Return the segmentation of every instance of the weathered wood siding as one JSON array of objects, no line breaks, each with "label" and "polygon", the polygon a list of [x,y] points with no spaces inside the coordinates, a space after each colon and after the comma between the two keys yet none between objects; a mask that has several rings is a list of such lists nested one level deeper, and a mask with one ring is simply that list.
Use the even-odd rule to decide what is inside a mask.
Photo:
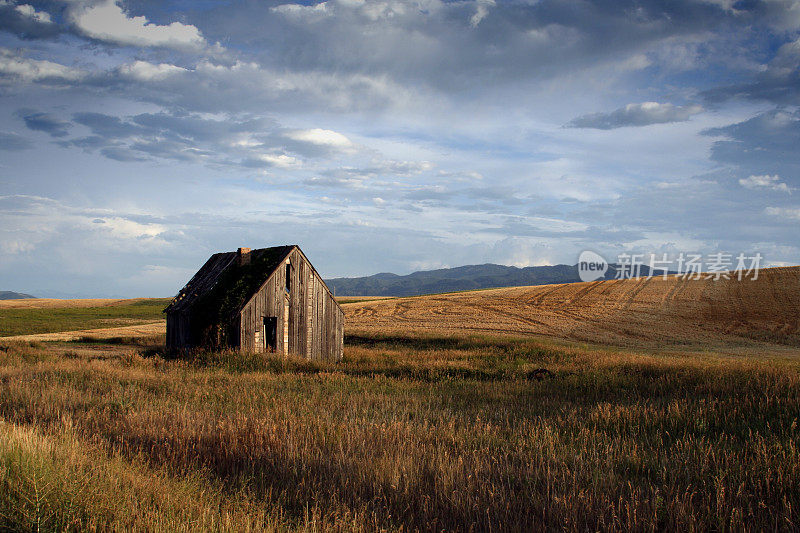
[{"label": "weathered wood siding", "polygon": [[[192,316],[190,311],[182,310],[182,311],[167,312],[166,337],[166,347],[170,350],[190,350],[204,346],[203,337],[199,332],[192,329]],[[240,324],[238,318],[230,325],[229,346],[234,348],[239,345]]]},{"label": "weathered wood siding", "polygon": [[189,347],[191,343],[191,336],[188,312],[167,312],[166,343],[167,349],[175,349],[183,347]]},{"label": "weathered wood siding", "polygon": [[287,258],[292,266],[291,270],[290,291],[286,291],[286,270],[285,263],[278,267],[257,292],[245,305],[240,314],[239,340],[241,350],[261,352],[264,348],[262,331],[264,317],[277,317],[277,351],[316,360],[325,359],[340,359],[343,353],[344,313],[311,265],[299,249],[294,248]]}]

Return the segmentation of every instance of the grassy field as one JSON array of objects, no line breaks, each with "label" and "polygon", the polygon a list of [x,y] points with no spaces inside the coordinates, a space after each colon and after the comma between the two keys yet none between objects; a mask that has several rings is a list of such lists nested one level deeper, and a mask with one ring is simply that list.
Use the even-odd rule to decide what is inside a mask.
[{"label": "grassy field", "polygon": [[100,305],[78,306],[71,307],[61,306],[56,307],[48,301],[38,307],[35,303],[21,302],[28,307],[14,307],[0,306],[0,337],[28,334],[32,334],[133,325],[164,319],[162,312],[171,299],[136,299],[113,301]]},{"label": "grassy field", "polygon": [[0,354],[0,530],[124,529],[153,530],[506,530],[796,530],[800,525],[800,362],[792,349],[777,346],[774,353],[742,351],[721,355],[712,351],[626,349],[530,337],[365,333],[349,335],[343,361],[337,364],[224,353],[197,354],[190,362],[162,358],[159,338],[124,343],[7,343]]},{"label": "grassy field", "polygon": [[[164,336],[96,339],[88,331],[72,342],[0,341],[0,530],[316,531],[757,530],[798,531],[800,517],[800,268],[766,270],[758,281],[741,284],[656,279],[511,289],[344,303],[347,321],[344,361],[328,363],[227,352],[200,352],[183,361],[164,356]],[[0,316],[22,333],[41,331],[41,322],[75,329],[159,318],[164,300],[96,303],[51,302],[48,309],[0,309]]]}]

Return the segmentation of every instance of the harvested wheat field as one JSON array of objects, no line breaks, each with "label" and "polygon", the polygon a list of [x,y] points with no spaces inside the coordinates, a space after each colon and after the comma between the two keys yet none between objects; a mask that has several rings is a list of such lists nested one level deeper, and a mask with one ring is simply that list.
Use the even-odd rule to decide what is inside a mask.
[{"label": "harvested wheat field", "polygon": [[739,344],[761,341],[795,345],[800,343],[800,267],[762,269],[756,280],[690,280],[675,276],[510,288],[344,304],[348,332],[404,332],[533,334],[584,341],[623,345]]},{"label": "harvested wheat field", "polygon": [[0,310],[5,309],[50,309],[69,308],[102,307],[126,305],[137,302],[145,301],[149,300],[144,298],[126,299],[111,299],[103,298],[81,299],[61,299],[39,298],[30,298],[24,299],[0,300]]}]

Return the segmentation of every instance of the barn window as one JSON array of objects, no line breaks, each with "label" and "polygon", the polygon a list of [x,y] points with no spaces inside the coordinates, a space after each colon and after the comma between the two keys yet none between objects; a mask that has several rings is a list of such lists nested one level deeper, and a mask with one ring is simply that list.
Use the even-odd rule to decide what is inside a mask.
[{"label": "barn window", "polygon": [[285,269],[286,270],[285,277],[285,289],[287,293],[289,293],[291,288],[291,280],[292,268],[290,263],[287,263]]}]

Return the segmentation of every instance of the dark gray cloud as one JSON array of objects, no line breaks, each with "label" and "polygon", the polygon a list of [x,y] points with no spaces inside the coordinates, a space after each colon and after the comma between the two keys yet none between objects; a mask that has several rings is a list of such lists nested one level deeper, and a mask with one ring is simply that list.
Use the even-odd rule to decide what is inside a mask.
[{"label": "dark gray cloud", "polygon": [[[515,82],[528,77],[541,78],[556,73],[609,61],[616,62],[665,38],[697,35],[728,26],[744,28],[774,25],[791,11],[791,6],[772,1],[768,9],[760,3],[738,5],[735,13],[714,3],[689,0],[665,3],[654,0],[613,2],[605,0],[566,4],[553,0],[533,2],[438,1],[351,2],[337,0],[309,5],[305,2],[240,0],[211,7],[206,3],[182,4],[180,25],[173,30],[198,28],[208,42],[220,42],[232,52],[246,50],[264,67],[297,72],[316,72],[379,75],[459,92],[476,90],[476,77],[486,76],[494,82]],[[162,29],[175,22],[175,8],[160,2],[132,1],[124,3],[128,18],[126,34],[106,39],[77,20],[85,7],[54,2],[36,2],[42,13],[49,12],[61,23],[39,24],[106,44],[137,44],[142,48],[163,38],[145,33],[165,30],[134,28],[130,17],[142,16]],[[8,5],[5,20],[21,24],[16,6]],[[44,35],[44,28],[37,28],[30,36]]]},{"label": "dark gray cloud", "polygon": [[796,70],[792,71],[775,72],[769,71],[755,76],[755,81],[710,89],[702,94],[711,104],[717,104],[734,98],[764,101],[782,105],[800,105],[800,71]]},{"label": "dark gray cloud", "polygon": [[64,148],[73,147],[79,148],[85,151],[90,151],[114,144],[114,140],[109,140],[100,136],[86,136],[57,142],[58,145],[64,147]]},{"label": "dark gray cloud", "polygon": [[[498,83],[548,75],[605,61],[619,61],[621,57],[666,37],[706,32],[729,22],[751,21],[758,16],[744,7],[737,17],[710,2],[682,1],[666,3],[654,1],[595,2],[565,3],[556,1],[528,2],[427,2],[424,6],[412,1],[354,3],[332,0],[323,5],[310,6],[288,2],[265,2],[256,6],[248,2],[246,10],[228,6],[218,8],[198,24],[211,39],[222,39],[237,32],[237,42],[249,48],[265,50],[260,59],[263,63],[301,69],[334,72],[387,73],[395,79],[410,80],[455,91],[473,91],[477,80],[486,79]],[[480,9],[484,15],[475,19]]]},{"label": "dark gray cloud", "polygon": [[[326,160],[343,156],[357,156],[363,149],[338,132],[321,128],[301,129],[284,128],[271,119],[253,116],[214,118],[185,113],[146,113],[129,116],[118,116],[94,112],[73,113],[71,122],[65,122],[47,113],[27,109],[20,113],[30,129],[45,131],[56,137],[65,138],[70,127],[87,127],[91,134],[57,141],[61,147],[76,147],[88,152],[96,151],[105,157],[119,162],[136,162],[159,159],[204,164],[223,167],[230,166],[252,169],[280,168],[298,168],[305,159]],[[382,159],[376,151],[369,152],[377,166],[363,172],[408,174],[417,169],[427,168],[427,162],[405,162]]]},{"label": "dark gray cloud", "polygon": [[[142,60],[72,81],[78,85],[152,102],[180,111],[250,111],[259,106],[370,111],[409,101],[410,94],[432,90],[444,91],[454,98],[472,99],[481,92],[530,79],[543,80],[580,70],[629,64],[634,71],[644,69],[676,39],[701,40],[709,52],[703,60],[719,66],[741,60],[744,53],[759,59],[770,44],[731,45],[731,32],[743,34],[741,39],[783,24],[794,15],[789,2],[738,3],[735,11],[712,2],[685,0],[667,3],[652,1],[596,1],[567,4],[551,0],[533,3],[465,1],[458,2],[368,1],[363,3],[332,0],[324,4],[309,5],[275,1],[256,3],[243,0],[210,8],[206,5],[182,6],[182,24],[198,28],[209,42],[222,41],[227,50],[210,53],[200,61],[191,61],[191,55],[150,51]],[[598,115],[577,118],[574,123],[603,128],[654,123],[684,119],[678,106],[661,118],[645,113]],[[174,10],[157,2],[126,2],[129,15],[145,16],[164,26],[174,20]],[[772,75],[792,76],[791,70],[781,66],[791,63],[794,52],[788,42],[776,57]],[[76,31],[69,16],[62,14],[64,29]],[[54,13],[64,9],[58,4],[44,3]]]},{"label": "dark gray cloud", "polygon": [[28,139],[15,133],[9,132],[0,132],[0,150],[13,151],[29,149],[34,147],[34,143]]},{"label": "dark gray cloud", "polygon": [[770,61],[750,80],[740,83],[712,88],[704,92],[704,96],[711,102],[717,103],[732,98],[741,98],[766,101],[783,105],[800,105],[800,38],[789,41],[780,46]]},{"label": "dark gray cloud", "polygon": [[64,28],[53,22],[50,14],[45,11],[38,11],[29,3],[15,3],[4,0],[0,2],[0,31],[5,31],[13,34],[22,39],[28,40],[39,39],[52,39],[64,32]]},{"label": "dark gray cloud", "polygon": [[28,109],[20,109],[17,114],[22,118],[29,129],[36,131],[41,131],[47,133],[53,137],[64,137],[68,135],[68,131],[71,124],[53,115],[35,111]]},{"label": "dark gray cloud", "polygon": [[240,121],[207,119],[192,115],[175,116],[164,113],[145,114],[123,117],[93,112],[83,112],[72,115],[74,122],[90,129],[92,135],[63,141],[62,145],[72,145],[88,150],[98,150],[106,157],[119,161],[140,161],[152,158],[160,158],[181,161],[199,161],[205,158],[219,159],[224,156],[229,143],[241,132],[243,126],[256,127],[270,122],[247,119]]},{"label": "dark gray cloud", "polygon": [[[72,84],[98,91],[109,92],[185,111],[246,111],[265,106],[304,110],[374,111],[409,102],[414,93],[445,91],[453,97],[470,99],[480,92],[532,78],[542,80],[577,69],[631,62],[641,68],[648,64],[646,56],[660,40],[709,32],[714,26],[759,20],[744,7],[735,16],[712,4],[686,0],[665,5],[659,2],[585,2],[567,7],[559,2],[509,3],[429,1],[423,6],[411,1],[357,3],[333,0],[315,7],[285,2],[237,2],[212,9],[185,7],[186,24],[196,25],[211,42],[222,41],[227,49],[200,60],[153,51],[134,62],[106,71],[80,77],[72,73]],[[167,24],[175,12],[150,2],[125,3],[131,15],[147,15],[157,23]],[[70,17],[62,14],[67,31],[76,31],[68,22]],[[46,4],[49,10],[62,10],[57,4]]]},{"label": "dark gray cloud", "polygon": [[[187,10],[185,19],[210,39],[224,42],[227,51],[196,56],[150,51],[131,62],[85,76],[51,73],[51,82],[68,83],[96,91],[155,103],[180,112],[251,112],[254,108],[314,109],[369,112],[412,103],[415,95],[443,91],[456,99],[473,99],[481,93],[530,79],[543,80],[575,71],[602,67],[641,70],[651,64],[653,55],[663,53],[661,41],[685,38],[726,42],[726,25],[744,33],[771,23],[778,7],[769,12],[751,6],[739,6],[736,14],[710,3],[687,0],[676,2],[586,2],[568,6],[551,0],[535,3],[429,2],[422,8],[412,1],[358,3],[330,0],[324,8],[277,2],[243,2],[212,9]],[[596,115],[577,118],[573,125],[607,128],[683,120],[688,108],[675,107],[658,115],[652,110],[618,110],[607,117]],[[171,12],[149,2],[131,4],[131,15],[148,12],[165,23]],[[717,63],[726,61],[724,45],[713,48]],[[476,23],[475,14],[485,12]]]},{"label": "dark gray cloud", "polygon": [[797,148],[800,144],[800,112],[781,109],[762,113],[748,120],[723,127],[704,130],[703,135],[724,138],[713,143],[711,155],[712,159],[720,163],[733,166],[737,171],[737,177],[741,179],[753,175],[779,175],[792,187],[800,185],[800,152]]},{"label": "dark gray cloud", "polygon": [[576,128],[611,129],[630,126],[638,127],[650,125],[685,121],[694,115],[703,111],[702,107],[698,105],[677,106],[667,103],[645,102],[636,104],[629,104],[610,113],[595,113],[584,115],[573,120],[566,126]]},{"label": "dark gray cloud", "polygon": [[114,160],[122,162],[138,162],[145,161],[148,159],[125,147],[119,146],[107,146],[100,149],[100,153],[105,157]]},{"label": "dark gray cloud", "polygon": [[133,123],[121,120],[119,117],[101,113],[89,112],[77,113],[73,116],[73,120],[77,123],[88,127],[94,135],[112,141],[118,139],[123,139],[138,135],[144,134],[146,130]]},{"label": "dark gray cloud", "polygon": [[155,139],[151,140],[134,142],[130,146],[132,151],[158,158],[168,159],[177,161],[192,162],[197,161],[204,157],[218,154],[205,150],[203,150],[193,147],[190,143],[163,139]]}]

